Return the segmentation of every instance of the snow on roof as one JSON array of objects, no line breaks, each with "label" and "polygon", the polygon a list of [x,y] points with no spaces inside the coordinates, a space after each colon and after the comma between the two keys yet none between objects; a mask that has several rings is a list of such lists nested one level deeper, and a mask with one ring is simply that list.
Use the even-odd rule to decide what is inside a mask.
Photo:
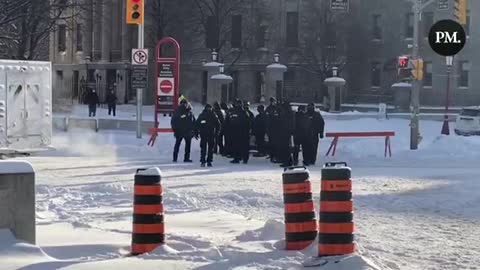
[{"label": "snow on roof", "polygon": [[213,80],[227,80],[229,81],[234,79],[230,76],[223,74],[216,74],[218,75],[214,75],[210,78]]},{"label": "snow on roof", "polygon": [[34,170],[32,166],[29,162],[25,161],[0,161],[0,174],[17,174],[30,173],[34,173]]},{"label": "snow on roof", "polygon": [[161,174],[162,174],[160,169],[156,167],[154,167],[144,170],[142,170],[137,173],[137,175],[148,176],[161,176]]},{"label": "snow on roof", "polygon": [[217,62],[209,62],[205,64],[204,63],[204,67],[218,67],[222,65],[221,63]]},{"label": "snow on roof", "polygon": [[287,69],[287,67],[285,65],[277,63],[273,63],[275,64],[268,65],[267,68],[268,69]]},{"label": "snow on roof", "polygon": [[338,77],[332,77],[325,79],[325,82],[339,82],[343,83],[347,82],[342,78]]}]

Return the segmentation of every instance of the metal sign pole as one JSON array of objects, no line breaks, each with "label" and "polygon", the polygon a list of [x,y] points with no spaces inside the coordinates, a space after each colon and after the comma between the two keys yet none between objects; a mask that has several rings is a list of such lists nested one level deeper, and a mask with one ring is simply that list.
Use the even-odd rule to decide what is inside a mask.
[{"label": "metal sign pole", "polygon": [[[137,111],[137,138],[140,139],[142,138],[142,132],[143,112],[143,89],[139,88],[136,89]],[[138,48],[143,50],[144,46],[144,25],[139,23],[138,28]]]}]

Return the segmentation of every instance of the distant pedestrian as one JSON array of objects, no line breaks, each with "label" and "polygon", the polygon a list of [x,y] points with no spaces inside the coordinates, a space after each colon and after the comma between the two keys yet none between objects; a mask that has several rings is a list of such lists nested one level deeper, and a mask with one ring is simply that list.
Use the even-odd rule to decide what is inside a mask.
[{"label": "distant pedestrian", "polygon": [[98,104],[99,104],[99,98],[97,94],[95,89],[91,89],[93,90],[87,95],[87,102],[89,109],[89,117],[95,117]]},{"label": "distant pedestrian", "polygon": [[272,96],[269,101],[271,102],[267,107],[265,111],[267,120],[266,130],[268,138],[268,142],[267,146],[268,150],[269,158],[271,162],[278,162],[276,146],[277,142],[278,134],[275,133],[279,130],[277,125],[279,120],[279,110],[276,99]]},{"label": "distant pedestrian", "polygon": [[191,145],[191,141],[194,135],[195,122],[195,118],[186,100],[182,100],[178,109],[177,109],[172,117],[171,124],[172,129],[174,133],[176,140],[174,148],[173,158],[173,162],[177,162],[178,154],[181,142],[185,139],[185,149],[184,162],[193,162],[190,158]]},{"label": "distant pedestrian", "polygon": [[307,156],[307,160],[303,160],[306,166],[315,165],[317,157],[319,138],[323,140],[324,134],[325,124],[324,120],[322,116],[319,112],[315,110],[315,103],[309,103],[307,109],[307,115],[310,121],[311,127],[311,131],[309,135],[307,143],[309,144]]},{"label": "distant pedestrian", "polygon": [[266,155],[267,151],[265,138],[266,134],[267,116],[265,112],[265,109],[263,105],[259,105],[257,108],[258,113],[254,120],[253,126],[252,128],[252,132],[255,137],[255,143],[257,148],[257,152],[258,152],[257,156],[261,157]]},{"label": "distant pedestrian", "polygon": [[226,114],[227,113],[223,110],[218,102],[215,102],[213,107],[213,111],[216,115],[220,122],[221,126],[220,130],[219,130],[215,139],[214,154],[220,153],[219,154],[223,155],[225,151],[224,146],[223,133]]},{"label": "distant pedestrian", "polygon": [[108,115],[112,115],[112,112],[114,117],[116,116],[116,104],[118,99],[114,91],[112,89],[107,96],[106,99],[106,100],[108,107]]},{"label": "distant pedestrian", "polygon": [[287,167],[293,165],[292,151],[292,138],[294,134],[295,128],[295,115],[291,108],[289,101],[284,101],[281,105],[281,109],[280,116],[281,122],[279,123],[278,142],[277,148],[279,161],[281,162],[281,167]]},{"label": "distant pedestrian", "polygon": [[213,157],[213,152],[215,145],[215,139],[218,133],[220,132],[221,124],[217,116],[213,110],[211,105],[207,104],[202,112],[196,121],[195,133],[196,139],[200,135],[201,158],[200,157],[201,166],[204,167],[206,163],[208,167],[212,167]]},{"label": "distant pedestrian", "polygon": [[306,113],[306,106],[300,105],[295,115],[295,123],[294,142],[293,165],[297,166],[299,163],[299,155],[300,149],[302,152],[304,165],[308,165],[304,162],[309,158],[307,155],[313,146],[308,144],[309,134],[312,134],[310,120]]},{"label": "distant pedestrian", "polygon": [[250,121],[248,113],[244,109],[243,103],[239,99],[235,103],[235,108],[227,119],[226,125],[230,128],[231,132],[232,148],[232,154],[234,159],[230,163],[239,163],[242,159],[244,164],[248,163],[249,157],[249,147],[250,125]]}]

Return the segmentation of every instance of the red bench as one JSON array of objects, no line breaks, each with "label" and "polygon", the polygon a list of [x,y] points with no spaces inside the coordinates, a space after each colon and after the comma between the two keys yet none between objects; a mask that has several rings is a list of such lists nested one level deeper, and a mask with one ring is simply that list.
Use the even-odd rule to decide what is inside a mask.
[{"label": "red bench", "polygon": [[346,138],[354,138],[361,137],[359,138],[378,137],[385,137],[385,157],[387,157],[387,153],[388,153],[390,158],[392,156],[391,149],[390,137],[394,137],[395,136],[395,132],[390,131],[388,132],[343,132],[327,133],[326,136],[328,138],[334,138],[326,155],[327,156],[329,156],[331,152],[333,157],[334,156],[335,156],[337,146],[339,139],[343,137]]}]

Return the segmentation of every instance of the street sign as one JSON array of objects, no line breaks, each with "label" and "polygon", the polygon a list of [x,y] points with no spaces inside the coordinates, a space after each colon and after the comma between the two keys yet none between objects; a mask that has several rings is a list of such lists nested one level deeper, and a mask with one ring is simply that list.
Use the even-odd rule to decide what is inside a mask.
[{"label": "street sign", "polygon": [[148,65],[148,49],[132,49],[132,65]]},{"label": "street sign", "polygon": [[349,0],[331,0],[331,10],[338,11],[348,12],[349,10]]},{"label": "street sign", "polygon": [[438,7],[437,5],[438,10],[448,10],[449,8],[449,0],[438,0]]},{"label": "street sign", "polygon": [[[158,42],[156,50],[156,67],[155,76],[156,81],[155,85],[156,91],[156,117],[155,119],[157,125],[158,123],[158,119],[157,114],[172,114],[178,106],[178,100],[180,89],[180,46],[176,40],[172,38],[164,38]],[[175,46],[175,57],[168,57],[162,56],[162,46],[167,44]]]},{"label": "street sign", "polygon": [[158,99],[156,104],[161,105],[173,106],[175,102],[175,62],[159,62],[158,66],[157,93]]},{"label": "street sign", "polygon": [[146,66],[138,65],[134,65],[132,66],[132,70],[131,85],[132,89],[147,89],[148,85],[148,67]]},{"label": "street sign", "polygon": [[173,78],[169,79],[162,79],[160,82],[159,88],[161,92],[161,94],[173,94]]}]

